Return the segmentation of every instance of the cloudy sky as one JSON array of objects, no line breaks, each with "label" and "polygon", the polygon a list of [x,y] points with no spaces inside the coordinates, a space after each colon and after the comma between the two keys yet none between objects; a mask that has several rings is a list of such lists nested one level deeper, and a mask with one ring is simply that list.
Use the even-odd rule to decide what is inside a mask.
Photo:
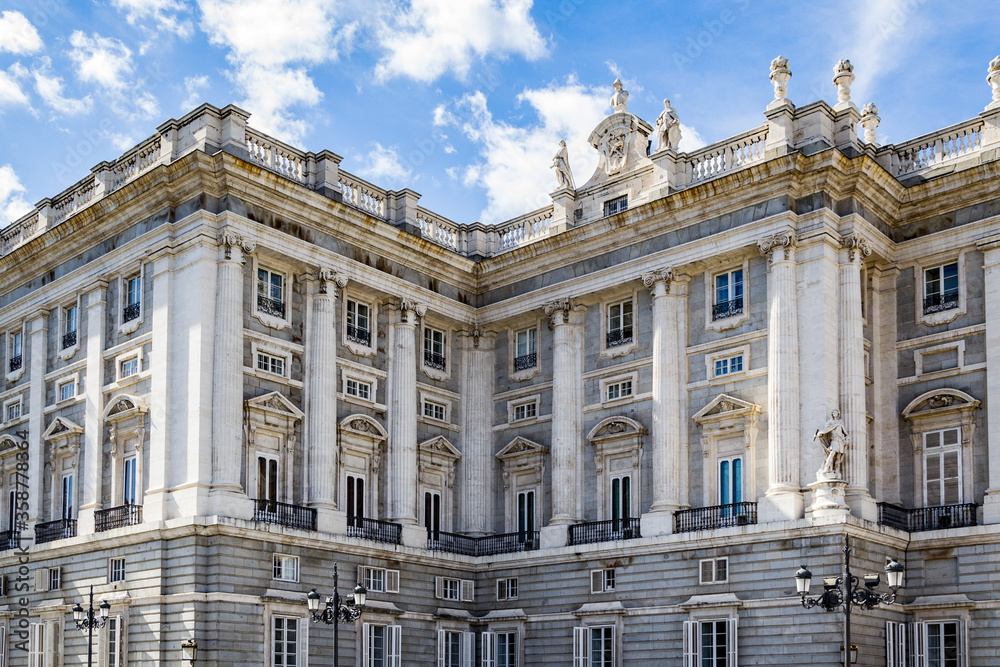
[{"label": "cloudy sky", "polygon": [[767,77],[769,61],[779,53],[789,58],[793,76],[787,91],[792,102],[836,101],[831,69],[839,58],[850,58],[855,66],[854,102],[876,102],[882,119],[880,142],[899,142],[976,116],[990,100],[986,64],[1000,52],[1000,7],[994,2],[907,0],[804,2],[744,0],[673,1],[515,0],[0,0],[0,228],[85,176],[96,163],[111,159],[201,103],[236,104],[251,112],[250,125],[306,150],[330,149],[344,157],[343,168],[386,188],[408,187],[422,194],[421,204],[459,222],[504,220],[545,204],[557,181],[549,165],[561,139],[566,139],[577,183],[586,182],[596,165],[596,154],[585,142],[591,130],[608,112],[612,81],[619,75],[630,93],[629,110],[652,123],[669,96],[683,123],[682,149],[694,149],[760,125],[773,90]]}]

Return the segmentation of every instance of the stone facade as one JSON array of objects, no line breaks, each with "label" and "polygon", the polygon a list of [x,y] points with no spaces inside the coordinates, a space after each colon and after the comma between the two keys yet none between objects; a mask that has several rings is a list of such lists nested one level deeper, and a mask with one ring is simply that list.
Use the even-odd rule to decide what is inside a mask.
[{"label": "stone facade", "polygon": [[[601,166],[581,188],[566,170],[550,206],[493,227],[455,223],[420,206],[413,190],[387,191],[343,171],[335,153],[305,153],[254,131],[239,108],[201,106],[3,230],[0,266],[2,572],[0,667],[82,665],[88,639],[72,625],[72,608],[90,589],[111,605],[112,622],[95,633],[98,665],[176,665],[182,641],[197,640],[199,664],[224,665],[330,665],[333,629],[309,622],[306,592],[328,593],[337,563],[343,591],[364,582],[370,599],[359,622],[340,627],[341,664],[457,667],[566,664],[574,667],[838,664],[842,615],[802,611],[791,578],[802,562],[820,576],[840,573],[844,535],[850,536],[855,573],[880,572],[892,556],[907,567],[898,602],[851,616],[860,665],[902,667],[972,667],[1000,662],[1000,414],[988,410],[1000,397],[1000,313],[1000,204],[996,198],[1000,111],[995,101],[974,119],[901,144],[876,144],[877,108],[850,102],[851,64],[834,68],[839,103],[796,106],[788,99],[789,61],[777,58],[770,74],[776,90],[762,126],[695,152],[678,153],[673,140],[627,110],[627,94],[616,81],[613,112],[590,136]],[[942,662],[941,641],[959,662]]]}]

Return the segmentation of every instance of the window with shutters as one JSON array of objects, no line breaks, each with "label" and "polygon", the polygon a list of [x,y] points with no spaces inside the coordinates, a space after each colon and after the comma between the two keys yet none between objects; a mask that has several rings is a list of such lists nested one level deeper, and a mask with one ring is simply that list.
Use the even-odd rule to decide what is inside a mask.
[{"label": "window with shutters", "polygon": [[51,667],[46,660],[46,624],[42,622],[37,622],[29,624],[28,663],[28,667]]},{"label": "window with shutters", "polygon": [[699,563],[700,570],[699,581],[700,584],[707,584],[726,583],[728,580],[728,558],[722,558],[702,559]]},{"label": "window with shutters", "polygon": [[401,667],[401,625],[387,625],[372,623],[362,623],[362,663],[364,667]]},{"label": "window with shutters", "polygon": [[306,622],[304,618],[280,615],[272,615],[271,620],[271,630],[270,645],[271,667],[305,667],[307,663]]},{"label": "window with shutters", "polygon": [[368,567],[362,566],[359,579],[369,592],[399,593],[399,578],[400,574],[399,570],[391,569]]},{"label": "window with shutters", "polygon": [[946,619],[909,622],[886,622],[886,667],[966,667],[967,645],[962,621],[957,619]]},{"label": "window with shutters", "polygon": [[446,577],[436,577],[435,584],[435,596],[440,599],[446,600],[470,602],[474,601],[474,581],[470,580],[458,579]]},{"label": "window with shutters", "polygon": [[704,618],[685,622],[683,650],[684,654],[684,667],[737,667],[737,618],[735,616],[726,618]]},{"label": "window with shutters", "polygon": [[273,554],[273,562],[272,575],[274,580],[292,582],[298,582],[299,578],[299,557],[280,554]]},{"label": "window with shutters", "polygon": [[108,618],[105,626],[100,630],[98,654],[99,658],[98,663],[99,667],[123,667],[125,663],[124,646],[124,637],[125,629],[121,615],[113,615]]},{"label": "window with shutters", "polygon": [[439,629],[438,634],[438,667],[473,667],[472,661],[475,650],[475,636],[471,632],[455,630]]},{"label": "window with shutters", "polygon": [[256,461],[256,479],[257,499],[272,502],[278,502],[279,476],[277,457],[258,453]]},{"label": "window with shutters", "polygon": [[507,578],[497,580],[497,601],[510,600],[516,600],[518,596],[518,582],[517,578]]},{"label": "window with shutters", "polygon": [[482,652],[482,667],[517,667],[519,654],[518,643],[518,633],[515,629],[506,631],[491,631],[483,632],[481,636]]},{"label": "window with shutters", "polygon": [[591,592],[596,593],[613,592],[616,587],[616,572],[614,568],[609,569],[591,570]]},{"label": "window with shutters", "polygon": [[574,667],[614,667],[616,653],[615,626],[609,625],[607,626],[591,626],[574,628]]}]

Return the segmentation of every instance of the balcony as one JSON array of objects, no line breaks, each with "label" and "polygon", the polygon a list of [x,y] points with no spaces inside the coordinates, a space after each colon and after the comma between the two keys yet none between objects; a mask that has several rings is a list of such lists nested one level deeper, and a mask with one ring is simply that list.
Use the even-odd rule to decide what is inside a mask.
[{"label": "balcony", "polygon": [[446,363],[445,356],[442,354],[433,352],[429,350],[425,350],[424,355],[424,365],[433,368],[444,371],[446,368]]},{"label": "balcony", "polygon": [[140,302],[128,304],[123,308],[122,321],[124,323],[137,319],[140,315],[141,307]]},{"label": "balcony", "polygon": [[753,525],[757,523],[757,502],[742,502],[723,505],[677,511],[674,515],[674,532],[677,533],[704,530],[710,530],[735,526]]},{"label": "balcony", "polygon": [[10,357],[9,362],[9,372],[13,372],[21,369],[22,365],[22,356],[23,355],[20,354]]},{"label": "balcony", "polygon": [[70,331],[63,335],[62,340],[62,345],[63,349],[67,349],[77,344],[78,336],[77,331]]},{"label": "balcony", "polygon": [[608,332],[606,336],[606,347],[609,348],[629,344],[633,342],[633,329],[631,325],[620,329],[615,329]]},{"label": "balcony", "polygon": [[348,324],[346,331],[346,338],[350,341],[363,346],[370,346],[370,331],[366,328],[362,328]]},{"label": "balcony", "polygon": [[265,314],[279,318],[284,319],[285,315],[285,305],[283,301],[269,298],[258,293],[257,298],[257,310]]},{"label": "balcony", "polygon": [[401,525],[386,521],[360,517],[348,517],[347,534],[348,536],[397,545],[401,543]]},{"label": "balcony", "polygon": [[514,371],[521,371],[536,367],[537,361],[537,353],[531,353],[529,354],[521,355],[514,358]]},{"label": "balcony", "polygon": [[925,508],[907,509],[888,503],[878,503],[878,523],[909,532],[915,532],[972,526],[977,525],[977,505],[973,503],[940,506]]},{"label": "balcony", "polygon": [[254,510],[253,521],[257,522],[275,524],[305,530],[316,531],[317,509],[302,506],[263,499],[254,499]]},{"label": "balcony", "polygon": [[15,530],[7,530],[5,531],[0,531],[0,551],[15,549],[20,548],[20,532]]},{"label": "balcony", "polygon": [[924,314],[930,314],[951,309],[958,308],[959,304],[959,292],[957,289],[938,293],[933,293],[926,296],[923,301]]},{"label": "balcony", "polygon": [[95,531],[100,532],[127,526],[142,524],[142,505],[127,504],[121,506],[95,511]]},{"label": "balcony", "polygon": [[611,541],[619,541],[641,538],[639,518],[625,518],[602,521],[581,523],[569,526],[569,546]]},{"label": "balcony", "polygon": [[743,314],[744,310],[744,300],[742,296],[735,299],[714,304],[713,307],[713,320],[719,320]]},{"label": "balcony", "polygon": [[77,521],[74,519],[58,519],[58,520],[37,524],[34,529],[35,531],[35,543],[40,544],[66,538],[76,537],[77,531]]},{"label": "balcony", "polygon": [[539,548],[539,531],[529,531],[474,537],[440,531],[428,531],[428,549],[434,551],[441,551],[476,557],[536,550]]}]

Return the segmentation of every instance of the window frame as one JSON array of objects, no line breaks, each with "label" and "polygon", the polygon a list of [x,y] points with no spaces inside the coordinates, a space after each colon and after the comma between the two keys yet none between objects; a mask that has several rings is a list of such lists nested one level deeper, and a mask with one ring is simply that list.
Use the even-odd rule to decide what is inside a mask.
[{"label": "window frame", "polygon": [[[20,394],[3,402],[3,424],[13,424],[26,418],[23,411],[23,395]],[[10,416],[11,409],[16,407],[17,414],[14,416]]]},{"label": "window frame", "polygon": [[[117,311],[118,327],[120,333],[127,335],[135,332],[143,324],[145,313],[145,294],[146,282],[144,273],[145,267],[141,261],[138,270],[127,273],[121,273],[118,277],[118,286],[119,294]],[[130,290],[129,283],[134,280],[138,280],[137,300],[133,302],[129,301]],[[136,315],[126,320],[126,309],[132,306],[138,306]]]},{"label": "window frame", "polygon": [[[420,360],[419,365],[424,374],[433,379],[442,380],[450,378],[452,358],[451,349],[451,330],[446,327],[439,327],[429,323],[423,322],[421,326]],[[435,344],[434,338],[436,334],[440,334],[441,364],[441,368],[428,364],[428,354],[437,354],[433,351]],[[428,334],[430,334],[430,351],[428,347]]]},{"label": "window frame", "polygon": [[[534,395],[513,399],[507,402],[508,420],[508,424],[517,424],[520,426],[537,422],[539,419],[540,402],[541,394],[534,394]],[[529,406],[530,405],[534,407],[534,414],[517,419],[517,412],[518,408]]]},{"label": "window frame", "polygon": [[[746,303],[745,280],[746,275],[742,266],[741,267],[715,273],[712,277],[712,312],[711,316],[713,321],[723,320],[741,316]],[[718,280],[723,277],[727,278],[725,288],[728,298],[723,302],[719,300],[720,285]],[[724,303],[728,306],[724,316],[720,316],[720,306]],[[739,285],[738,296],[732,295],[735,285]],[[734,281],[734,275],[739,273],[739,281]],[[739,305],[729,306],[738,301]],[[733,312],[737,307],[739,311]]]},{"label": "window frame", "polygon": [[[507,328],[507,345],[508,377],[511,382],[523,382],[533,377],[541,371],[541,354],[539,348],[541,343],[544,320],[523,318]],[[518,338],[520,334],[529,332],[535,330],[534,341],[534,352],[526,352],[524,357],[534,354],[533,365],[518,368]],[[530,348],[530,343],[526,343],[526,349]]]},{"label": "window frame", "polygon": [[[294,283],[294,277],[291,271],[278,267],[275,263],[259,261],[257,253],[252,254],[251,294],[250,313],[266,327],[281,330],[291,326],[292,310],[292,298]],[[261,310],[259,275],[259,271],[265,271],[269,276],[280,276],[282,280],[281,290],[283,313],[280,317],[267,310]],[[268,296],[266,298],[273,301],[272,297]],[[268,285],[272,285],[269,280]]]},{"label": "window frame", "polygon": [[[77,375],[75,374],[56,381],[55,390],[55,401],[57,404],[69,401],[77,397]],[[62,396],[63,388],[71,385],[72,389],[72,393],[68,396]]]},{"label": "window frame", "polygon": [[617,577],[616,568],[602,568],[600,569],[594,569],[590,570],[591,594],[601,594],[614,592],[617,588]]},{"label": "window frame", "polygon": [[[637,346],[641,310],[640,305],[639,290],[626,291],[617,290],[600,301],[600,356],[604,358],[614,358],[624,356],[634,351]],[[611,308],[631,302],[631,339],[626,338],[622,333],[622,341],[612,345],[608,345],[611,334]],[[624,316],[620,316],[622,323],[615,331],[625,331]]]},{"label": "window frame", "polygon": [[629,210],[629,193],[623,193],[602,201],[602,217],[606,218]]},{"label": "window frame", "polygon": [[[73,302],[65,302],[59,307],[58,322],[59,337],[57,343],[59,359],[66,361],[73,357],[81,344],[81,305],[79,295]],[[71,310],[75,311],[75,324],[73,330],[69,329],[71,319],[67,313]],[[66,344],[72,336],[71,344]]]},{"label": "window frame", "polygon": [[[966,273],[966,261],[967,247],[957,250],[952,249],[917,259],[911,267],[913,271],[915,321],[926,326],[934,327],[951,322],[967,313],[967,303],[968,283]],[[930,270],[939,269],[951,264],[957,264],[957,281],[958,285],[957,306],[952,308],[926,313],[924,307],[927,291],[926,272]]]},{"label": "window frame", "polygon": [[110,557],[108,560],[108,571],[107,578],[108,584],[111,584],[125,581],[126,575],[126,559],[123,555],[118,557]]},{"label": "window frame", "polygon": [[[283,608],[279,611],[270,610],[267,621],[267,635],[265,639],[265,645],[268,667],[275,667],[275,637],[278,630],[276,626],[279,619],[285,622],[292,620],[296,621],[296,636],[295,655],[297,667],[308,667],[308,633],[309,621],[308,616],[303,616],[296,613],[289,608]],[[285,650],[285,655],[289,655]]]},{"label": "window frame", "polygon": [[[8,383],[14,382],[22,377],[26,369],[26,359],[25,344],[26,340],[25,325],[22,321],[18,327],[7,329],[5,333],[5,344],[4,349],[5,353],[4,368],[6,375],[6,379]],[[11,364],[15,357],[20,358],[16,368],[12,368]],[[17,342],[17,349],[14,345],[15,339]],[[17,350],[19,354],[13,354]]]},{"label": "window frame", "polygon": [[497,579],[496,597],[497,601],[509,601],[518,599],[518,581],[517,577],[509,577]]},{"label": "window frame", "polygon": [[[750,256],[745,254],[742,258],[734,257],[730,261],[718,264],[706,270],[703,275],[705,301],[704,314],[705,330],[719,332],[735,328],[748,320],[751,314],[751,289]],[[723,275],[730,275],[736,271],[742,271],[742,294],[743,304],[742,311],[726,317],[715,318],[715,313],[717,302],[716,277]],[[707,377],[713,377],[711,371]],[[766,261],[762,257],[759,261]]]},{"label": "window frame", "polygon": [[[143,347],[139,346],[116,356],[114,361],[115,365],[115,383],[120,386],[134,383],[143,377],[144,372],[142,367]],[[136,363],[136,372],[129,375],[123,375],[123,364],[134,360]]]},{"label": "window frame", "polygon": [[[283,378],[287,378],[287,359],[285,356],[273,354],[271,352],[259,349],[255,350],[254,370],[258,372],[276,376]],[[273,369],[277,366],[275,362],[280,362],[280,371]],[[261,368],[262,359],[265,363],[266,368]]]},{"label": "window frame", "polygon": [[[699,560],[699,585],[709,585],[729,583],[729,558],[724,556],[720,557],[708,558]],[[711,578],[705,578],[705,564],[711,564]],[[724,563],[725,577],[721,578],[718,577],[720,562]]]},{"label": "window frame", "polygon": [[[601,379],[600,383],[601,397],[600,404],[605,407],[619,405],[632,402],[638,400],[637,381],[638,383],[638,372],[633,372],[628,374],[614,376]],[[619,396],[613,398],[609,398],[610,386],[619,385]],[[627,395],[621,395],[621,386],[625,383],[630,383],[632,392]]]},{"label": "window frame", "polygon": [[[360,296],[355,291],[350,291],[344,296],[343,303],[342,344],[356,355],[367,357],[375,354],[377,350],[377,321],[378,313],[377,302],[373,299],[368,299]],[[350,304],[355,303],[355,314],[357,306],[361,305],[368,308],[368,344],[361,343],[349,337],[349,331],[351,315]]]},{"label": "window frame", "polygon": [[[272,553],[272,580],[290,583],[298,583],[300,575],[300,561],[298,556],[280,553]],[[291,576],[286,576],[286,569],[292,572]],[[290,568],[288,564],[292,564]]]},{"label": "window frame", "polygon": [[[963,476],[962,427],[958,425],[926,430],[921,433],[923,462],[922,471],[922,479],[924,507],[937,507],[963,504],[964,500]],[[944,475],[945,467],[944,459],[946,454],[955,454],[956,464],[955,488],[957,497],[954,502],[947,502],[945,484],[947,479]],[[938,499],[932,502],[929,487],[930,479],[928,475],[929,461],[930,457],[937,457],[939,461],[938,466],[941,474],[938,480],[941,486],[938,495]],[[935,446],[931,452],[927,444],[928,435],[940,435],[941,445]],[[953,431],[957,432],[955,442],[951,444],[944,444],[944,433]]]},{"label": "window frame", "polygon": [[358,654],[362,667],[373,667],[378,657],[373,654],[371,636],[374,628],[385,628],[383,652],[380,662],[384,667],[401,667],[401,626],[387,619],[373,621],[362,621],[358,637],[359,647]]}]

